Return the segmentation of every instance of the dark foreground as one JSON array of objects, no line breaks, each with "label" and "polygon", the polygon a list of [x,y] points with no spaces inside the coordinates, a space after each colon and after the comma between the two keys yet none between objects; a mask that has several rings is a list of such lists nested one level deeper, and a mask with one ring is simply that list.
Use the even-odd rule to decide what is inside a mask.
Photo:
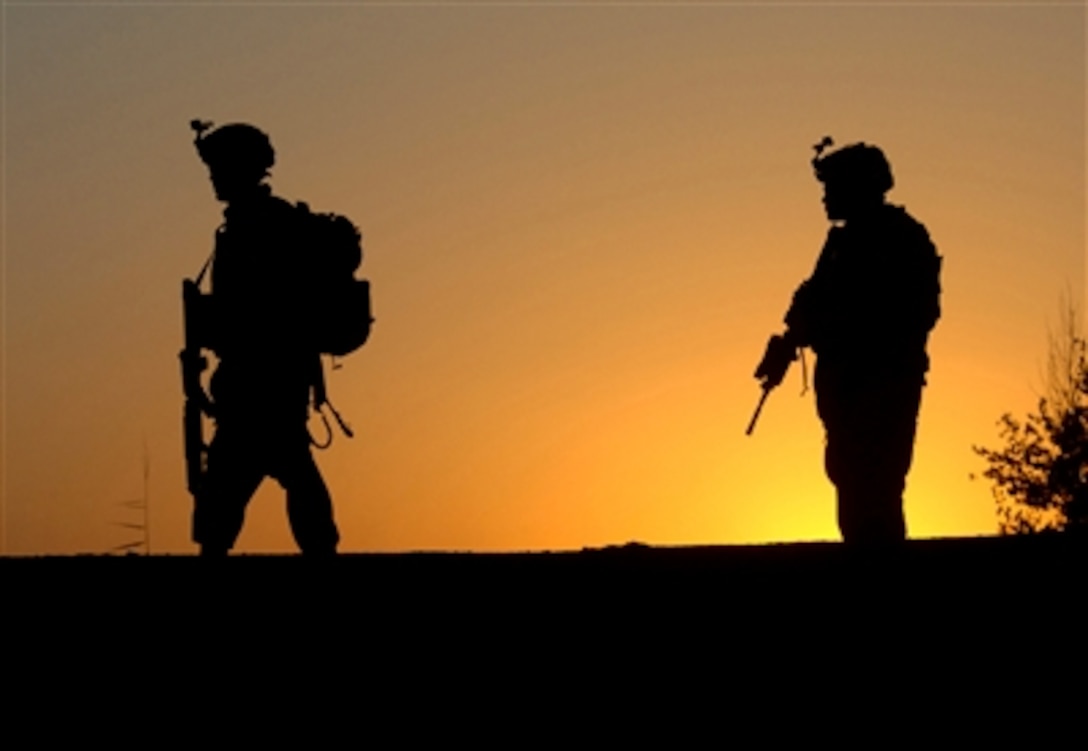
[{"label": "dark foreground", "polygon": [[1058,537],[916,540],[895,551],[854,551],[833,543],[736,547],[654,548],[636,545],[561,553],[485,554],[458,553],[350,554],[329,561],[289,556],[240,556],[217,562],[190,557],[57,557],[0,559],[4,611],[3,630],[8,651],[61,656],[66,665],[90,658],[103,670],[142,670],[172,661],[195,671],[243,670],[257,662],[269,669],[408,674],[431,671],[536,676],[554,672],[610,679],[664,669],[717,682],[744,665],[792,665],[817,659],[817,671],[869,666],[884,676],[888,669],[935,669],[967,661],[989,665],[1034,664],[1064,671],[1072,660],[1084,661],[1088,616],[1088,548],[1080,538]]},{"label": "dark foreground", "polygon": [[[1070,537],[913,541],[897,552],[867,553],[829,544],[664,549],[633,546],[565,553],[347,555],[328,561],[275,556],[206,561],[191,557],[87,557],[0,559],[4,684],[15,689],[4,716],[12,723],[31,722],[39,733],[70,732],[119,738],[132,718],[153,722],[155,739],[191,732],[205,741],[232,727],[237,740],[271,736],[277,747],[288,727],[304,726],[311,747],[333,726],[345,725],[360,743],[390,731],[398,738],[496,738],[506,748],[545,738],[562,747],[635,736],[663,727],[671,749],[687,731],[700,727],[720,741],[754,731],[761,740],[798,735],[885,741],[922,721],[945,727],[950,720],[974,735],[978,728],[1012,728],[1030,719],[1033,734],[1065,724],[1074,737],[1083,737],[1088,599],[1086,545]],[[1038,700],[1038,713],[1021,709]]]},{"label": "dark foreground", "polygon": [[305,610],[313,619],[334,621],[341,615],[376,624],[420,619],[484,623],[508,613],[534,613],[542,620],[581,622],[649,616],[696,622],[709,617],[740,627],[782,617],[807,618],[819,612],[834,620],[886,608],[903,609],[913,614],[970,619],[1029,611],[1044,619],[1080,610],[1088,594],[1088,541],[1066,536],[918,540],[892,551],[857,551],[833,543],[657,548],[636,544],[571,552],[347,554],[331,560],[312,560],[294,556],[237,556],[215,562],[187,556],[89,556],[0,558],[6,611],[18,617],[75,617],[109,623],[137,622],[161,612],[192,613],[212,609],[222,615],[255,618]]}]

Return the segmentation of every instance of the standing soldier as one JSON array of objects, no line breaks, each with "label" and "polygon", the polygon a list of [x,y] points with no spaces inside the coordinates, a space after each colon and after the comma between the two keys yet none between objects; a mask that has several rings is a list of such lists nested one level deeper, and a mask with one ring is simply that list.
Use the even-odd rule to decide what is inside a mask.
[{"label": "standing soldier", "polygon": [[818,413],[826,430],[825,469],[837,491],[838,521],[845,542],[882,545],[906,539],[902,494],[911,461],[921,394],[929,364],[926,348],[928,335],[939,317],[939,258],[925,228],[902,208],[885,202],[885,193],[894,186],[890,166],[880,149],[860,142],[822,156],[831,139],[826,138],[817,146],[813,163],[817,179],[823,184],[825,213],[833,223],[812,276],[798,287],[785,319],[786,332],[773,340],[757,374],[766,389],[776,386],[799,348],[811,347],[817,358],[814,380]]},{"label": "standing soldier", "polygon": [[[324,397],[319,346],[313,343],[308,323],[314,301],[306,285],[308,262],[303,217],[307,212],[273,195],[265,181],[274,162],[274,151],[266,134],[247,124],[228,124],[206,133],[211,124],[193,121],[198,153],[208,168],[216,198],[226,204],[224,219],[216,234],[211,271],[211,291],[200,326],[203,340],[183,354],[183,363],[191,368],[201,345],[214,351],[220,360],[210,382],[210,403],[204,402],[217,427],[207,451],[206,468],[194,470],[190,456],[190,487],[195,497],[193,536],[204,556],[224,556],[232,548],[242,527],[246,505],[265,476],[275,478],[285,490],[290,527],[300,548],[305,555],[334,555],[339,538],[333,515],[330,494],[311,453],[307,422],[312,388],[315,406],[320,407]],[[198,299],[199,279],[192,289]]]}]

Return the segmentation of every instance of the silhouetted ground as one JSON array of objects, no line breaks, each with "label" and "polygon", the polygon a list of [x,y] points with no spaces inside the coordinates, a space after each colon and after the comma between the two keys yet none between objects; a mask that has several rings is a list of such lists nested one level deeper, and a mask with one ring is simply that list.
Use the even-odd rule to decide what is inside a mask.
[{"label": "silhouetted ground", "polygon": [[96,669],[143,670],[166,659],[185,672],[217,674],[252,670],[350,673],[359,676],[488,675],[504,680],[532,680],[558,673],[591,693],[594,680],[637,686],[641,675],[671,673],[678,680],[730,681],[739,668],[808,665],[812,675],[861,669],[872,680],[891,680],[903,670],[942,671],[958,664],[978,681],[980,666],[1034,665],[1056,672],[1085,657],[1087,545],[1075,537],[914,540],[897,551],[878,553],[850,550],[838,544],[799,544],[741,547],[656,548],[637,545],[573,552],[505,554],[442,553],[350,554],[324,561],[290,556],[240,556],[217,562],[191,557],[83,556],[0,559],[4,610],[3,631],[8,649],[36,651],[66,665],[93,663]]},{"label": "silhouetted ground", "polygon": [[160,610],[200,609],[217,597],[257,611],[291,601],[322,605],[327,616],[340,609],[368,611],[370,618],[395,620],[410,615],[451,613],[455,608],[466,618],[483,618],[516,606],[547,612],[621,617],[627,612],[668,609],[679,617],[733,610],[736,620],[757,622],[764,617],[751,604],[779,612],[803,608],[840,609],[844,614],[878,604],[946,608],[963,615],[1021,605],[1054,612],[1087,593],[1088,547],[1080,538],[1056,536],[917,540],[896,551],[856,551],[834,543],[659,548],[636,544],[570,552],[346,554],[332,560],[309,560],[293,555],[241,555],[217,562],[186,556],[73,556],[0,558],[0,571],[9,607],[48,613],[87,608],[106,619]]}]

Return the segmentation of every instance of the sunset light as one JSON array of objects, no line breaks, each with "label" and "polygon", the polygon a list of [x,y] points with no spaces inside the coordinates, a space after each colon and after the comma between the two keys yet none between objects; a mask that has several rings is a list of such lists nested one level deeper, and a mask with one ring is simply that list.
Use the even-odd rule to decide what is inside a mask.
[{"label": "sunset light", "polygon": [[[912,538],[994,534],[994,504],[971,445],[996,443],[999,416],[1030,411],[1043,391],[1048,327],[1057,325],[1063,291],[1083,310],[1085,270],[1085,7],[1070,4],[548,4],[208,5],[150,3],[139,5],[3,5],[3,306],[0,554],[107,552],[127,539],[121,502],[141,493],[144,444],[150,460],[150,517],[156,553],[193,554],[181,432],[181,281],[200,271],[223,216],[187,124],[194,118],[254,124],[270,135],[277,156],[270,183],[277,196],[348,217],[361,228],[376,320],[369,343],[326,371],[331,399],[356,433],[315,454],[331,491],[344,551],[567,550],[639,541],[656,545],[740,544],[839,539],[833,488],[824,474],[822,426],[797,364],[768,399],[752,436],[743,434],[761,393],[752,373],[799,283],[811,274],[829,226],[809,159],[819,138],[876,144],[886,152],[896,179],[888,197],[925,225],[943,260],[940,319],[929,340],[930,362],[904,504]],[[293,552],[281,488],[267,480],[250,505],[238,552]]]}]

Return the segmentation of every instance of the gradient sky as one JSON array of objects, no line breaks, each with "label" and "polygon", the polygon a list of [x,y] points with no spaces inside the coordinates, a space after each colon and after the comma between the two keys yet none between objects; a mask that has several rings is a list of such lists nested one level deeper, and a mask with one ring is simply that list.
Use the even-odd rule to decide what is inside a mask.
[{"label": "gradient sky", "polygon": [[[115,521],[140,521],[119,503],[142,495],[141,456],[148,449],[153,551],[192,553],[181,443],[181,280],[202,266],[221,216],[187,126],[191,118],[250,122],[270,133],[278,154],[271,185],[283,197],[347,215],[363,229],[377,322],[370,342],[330,376],[330,397],[358,433],[317,456],[333,494],[344,550],[538,550],[625,543],[690,544],[836,539],[834,492],[822,472],[822,429],[796,368],[768,402],[754,437],[743,433],[760,392],[751,374],[798,283],[810,273],[828,227],[808,159],[819,137],[876,143],[889,155],[898,185],[888,196],[925,223],[944,258],[942,318],[930,340],[931,368],[906,498],[908,526],[914,537],[986,534],[996,530],[994,507],[971,444],[996,445],[998,416],[1030,410],[1043,390],[1047,331],[1057,323],[1062,292],[1082,302],[1085,277],[1085,10],[1083,4],[578,4],[122,4],[13,2],[3,6],[3,340],[2,549],[6,554],[100,552],[134,538]],[[238,551],[293,551],[280,488],[269,480],[255,496]]]}]

